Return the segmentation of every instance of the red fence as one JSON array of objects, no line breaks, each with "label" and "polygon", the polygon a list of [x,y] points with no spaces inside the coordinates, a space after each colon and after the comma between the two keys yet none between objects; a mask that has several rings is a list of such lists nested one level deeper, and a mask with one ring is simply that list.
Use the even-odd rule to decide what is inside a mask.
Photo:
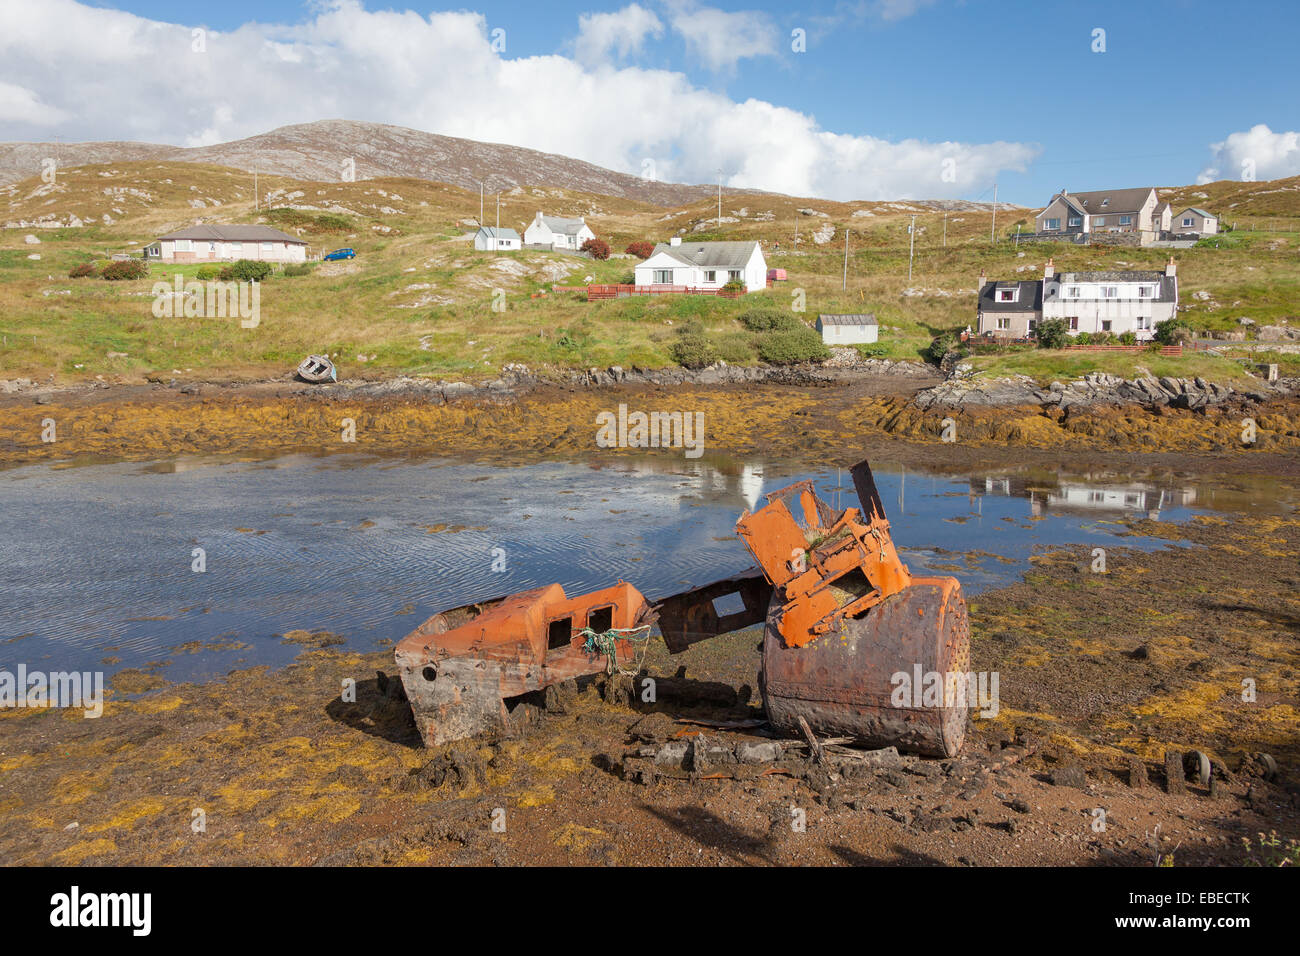
[{"label": "red fence", "polygon": [[[1065,346],[1065,350],[1141,353],[1147,352],[1149,348],[1148,344],[1122,345],[1088,344],[1086,345],[1071,345]],[[1182,356],[1183,348],[1180,344],[1171,346],[1161,346],[1158,353],[1164,356]]]},{"label": "red fence", "polygon": [[705,288],[669,285],[649,285],[645,286],[629,285],[590,285],[586,287],[588,301],[637,296],[682,294],[693,295],[709,295],[730,298],[737,298],[743,293],[719,288]]}]

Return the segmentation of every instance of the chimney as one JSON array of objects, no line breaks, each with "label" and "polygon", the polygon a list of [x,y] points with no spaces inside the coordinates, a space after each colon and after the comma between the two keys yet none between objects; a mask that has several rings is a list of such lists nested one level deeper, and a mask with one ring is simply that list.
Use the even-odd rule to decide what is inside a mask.
[{"label": "chimney", "polygon": [[1171,254],[1165,268],[1165,276],[1172,277],[1176,276],[1176,264]]},{"label": "chimney", "polygon": [[681,236],[674,236],[670,238],[670,245],[674,247],[681,245]]},{"label": "chimney", "polygon": [[977,293],[980,292],[987,283],[985,271],[982,268],[976,284]]},{"label": "chimney", "polygon": [[1044,278],[1049,279],[1053,278],[1055,274],[1054,261],[1054,257],[1049,257],[1044,268]]}]

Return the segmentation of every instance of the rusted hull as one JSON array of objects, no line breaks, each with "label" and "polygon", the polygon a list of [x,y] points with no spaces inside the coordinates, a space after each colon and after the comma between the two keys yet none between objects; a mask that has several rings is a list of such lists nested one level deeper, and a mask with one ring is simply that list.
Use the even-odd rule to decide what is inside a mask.
[{"label": "rusted hull", "polygon": [[[890,746],[929,756],[954,756],[961,748],[969,715],[967,697],[951,695],[938,706],[899,693],[895,675],[906,674],[909,690],[919,675],[966,673],[969,668],[969,629],[964,599],[956,579],[914,577],[909,587],[885,599],[861,618],[843,620],[837,631],[821,635],[801,647],[788,646],[779,632],[780,605],[774,600],[765,633],[762,672],[763,693],[768,719],[779,730],[798,735],[801,715],[820,735],[853,737],[870,746]],[[907,703],[898,707],[900,695]]]}]

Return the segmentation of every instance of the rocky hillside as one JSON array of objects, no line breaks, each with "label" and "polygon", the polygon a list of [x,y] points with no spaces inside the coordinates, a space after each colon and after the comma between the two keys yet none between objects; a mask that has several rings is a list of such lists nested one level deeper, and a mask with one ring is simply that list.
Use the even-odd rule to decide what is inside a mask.
[{"label": "rocky hillside", "polygon": [[[481,180],[490,193],[523,185],[542,185],[642,201],[661,206],[679,206],[715,193],[716,186],[663,183],[613,171],[576,159],[508,145],[480,142],[377,123],[340,120],[328,120],[283,127],[264,134],[213,146],[190,148],[140,143],[0,143],[0,185],[39,175],[44,158],[54,156],[62,169],[85,164],[139,160],[180,161],[218,165],[309,181],[340,182],[347,160],[352,160],[355,178],[405,177],[445,183],[477,191]],[[726,190],[737,195],[748,191]]]}]

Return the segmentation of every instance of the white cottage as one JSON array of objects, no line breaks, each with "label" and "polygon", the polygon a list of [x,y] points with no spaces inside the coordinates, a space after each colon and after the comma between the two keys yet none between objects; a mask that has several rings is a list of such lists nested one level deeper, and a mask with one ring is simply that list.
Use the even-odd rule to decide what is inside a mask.
[{"label": "white cottage", "polygon": [[759,243],[754,241],[691,242],[674,236],[669,243],[658,243],[649,257],[634,267],[636,286],[682,286],[711,289],[720,288],[730,281],[741,281],[748,293],[766,288],[767,265]]},{"label": "white cottage", "polygon": [[474,235],[474,248],[479,251],[519,251],[521,247],[521,238],[516,230],[506,227],[491,227],[483,226]]},{"label": "white cottage", "polygon": [[164,262],[206,262],[252,260],[287,263],[305,262],[307,245],[305,241],[266,225],[194,225],[160,237],[144,249],[145,258],[159,259]]},{"label": "white cottage", "polygon": [[582,218],[572,219],[550,216],[546,216],[541,212],[537,212],[535,220],[525,229],[524,242],[529,246],[549,248],[555,250],[579,251],[586,240],[595,238],[595,234]]}]

